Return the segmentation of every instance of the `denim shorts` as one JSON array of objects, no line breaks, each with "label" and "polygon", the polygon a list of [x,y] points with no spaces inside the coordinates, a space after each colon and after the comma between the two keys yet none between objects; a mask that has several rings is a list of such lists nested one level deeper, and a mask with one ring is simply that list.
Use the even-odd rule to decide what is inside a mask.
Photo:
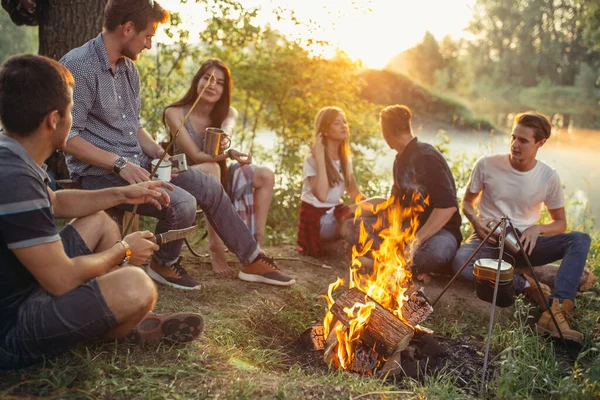
[{"label": "denim shorts", "polygon": [[[16,312],[15,323],[0,340],[0,369],[13,369],[25,367],[42,361],[45,357],[60,354],[79,344],[101,336],[119,324],[104,299],[97,282],[93,279],[61,296],[53,296],[40,286],[33,290]],[[92,253],[80,235],[71,225],[67,225],[60,233],[65,252],[71,258]]]}]

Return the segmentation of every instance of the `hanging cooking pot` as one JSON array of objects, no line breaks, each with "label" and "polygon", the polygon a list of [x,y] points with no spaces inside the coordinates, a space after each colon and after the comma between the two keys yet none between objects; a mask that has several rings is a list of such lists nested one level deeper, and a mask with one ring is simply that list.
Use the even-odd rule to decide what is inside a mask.
[{"label": "hanging cooking pot", "polygon": [[[475,261],[473,272],[475,279],[477,296],[482,300],[492,303],[494,290],[498,268],[498,259],[483,258]],[[500,265],[500,272],[498,290],[496,301],[496,305],[502,307],[508,307],[514,303],[514,269],[512,265],[506,261],[502,261]]]}]

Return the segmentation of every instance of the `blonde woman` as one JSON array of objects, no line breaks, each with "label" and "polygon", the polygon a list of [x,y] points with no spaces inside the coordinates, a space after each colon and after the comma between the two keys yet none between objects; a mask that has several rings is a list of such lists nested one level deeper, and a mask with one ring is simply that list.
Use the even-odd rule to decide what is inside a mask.
[{"label": "blonde woman", "polygon": [[314,143],[309,154],[304,159],[304,179],[302,192],[298,233],[298,250],[306,255],[317,256],[322,252],[324,242],[336,239],[340,237],[341,222],[350,210],[343,204],[342,197],[346,192],[354,202],[361,194],[354,178],[350,157],[349,134],[349,128],[343,110],[337,107],[324,107],[316,114],[314,129]]}]

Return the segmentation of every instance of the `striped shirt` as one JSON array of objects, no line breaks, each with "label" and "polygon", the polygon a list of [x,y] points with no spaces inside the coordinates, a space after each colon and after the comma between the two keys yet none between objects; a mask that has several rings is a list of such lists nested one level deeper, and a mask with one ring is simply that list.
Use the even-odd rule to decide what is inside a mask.
[{"label": "striped shirt", "polygon": [[[145,167],[149,164],[150,159],[143,151],[137,139],[137,132],[141,125],[140,79],[137,69],[131,60],[123,57],[116,62],[116,73],[112,71],[101,32],[97,37],[70,51],[60,60],[73,74],[75,82],[73,96],[74,106],[72,114],[73,124],[67,140],[79,136],[97,147],[125,158],[132,163]],[[90,175],[99,176],[110,174],[113,170],[89,165],[66,153],[66,160],[72,179],[77,180],[81,177]]]},{"label": "striped shirt", "polygon": [[38,285],[35,279],[17,258],[12,250],[25,248],[61,240],[55,225],[53,212],[47,187],[48,177],[44,169],[37,165],[22,146],[16,141],[0,133],[0,205],[0,336],[17,308]]}]

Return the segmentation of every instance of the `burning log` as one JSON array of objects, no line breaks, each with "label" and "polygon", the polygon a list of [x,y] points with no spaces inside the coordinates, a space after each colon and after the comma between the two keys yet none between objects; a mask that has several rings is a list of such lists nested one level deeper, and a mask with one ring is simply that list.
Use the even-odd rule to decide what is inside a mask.
[{"label": "burning log", "polygon": [[337,298],[330,311],[344,326],[348,327],[350,323],[350,318],[343,309],[347,308],[350,309],[356,304],[364,304],[367,302],[371,302],[375,304],[365,330],[375,342],[384,346],[386,354],[391,354],[394,350],[397,344],[401,342],[408,335],[412,336],[413,332],[413,328],[401,320],[357,288],[352,288]]},{"label": "burning log", "polygon": [[428,317],[433,311],[433,307],[431,306],[429,301],[422,291],[418,290],[414,292],[404,304],[401,309],[402,316],[407,323],[414,327],[418,325]]},{"label": "burning log", "polygon": [[325,346],[324,328],[321,324],[310,328],[303,332],[300,337],[300,341],[303,345],[307,349],[315,351],[324,350]]}]

